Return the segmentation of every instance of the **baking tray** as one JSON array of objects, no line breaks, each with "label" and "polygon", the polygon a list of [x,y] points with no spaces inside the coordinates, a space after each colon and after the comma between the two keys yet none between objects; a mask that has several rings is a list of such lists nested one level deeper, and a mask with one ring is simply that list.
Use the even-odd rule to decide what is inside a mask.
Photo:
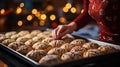
[{"label": "baking tray", "polygon": [[[61,63],[53,65],[41,65],[37,62],[36,62],[33,60],[27,57],[16,51],[12,49],[7,47],[7,46],[0,44],[0,59],[6,62],[11,62],[9,63],[8,64],[12,63],[10,64],[14,64],[10,67],[29,67],[27,66],[32,67],[72,67],[79,66],[83,67],[81,66],[86,67],[94,66],[101,67],[102,65],[106,66],[104,65],[108,66],[106,65],[110,66],[111,64],[116,65],[118,65],[115,63],[118,63],[119,65],[120,59],[120,51],[114,53],[103,55],[101,55],[93,57],[80,59],[76,60],[63,63]],[[76,38],[81,38],[86,40],[87,41],[88,41],[104,45],[109,45],[114,47],[119,50],[120,50],[120,46],[118,45],[108,43],[95,40],[87,38],[79,37],[80,36],[76,36],[72,35]]]}]

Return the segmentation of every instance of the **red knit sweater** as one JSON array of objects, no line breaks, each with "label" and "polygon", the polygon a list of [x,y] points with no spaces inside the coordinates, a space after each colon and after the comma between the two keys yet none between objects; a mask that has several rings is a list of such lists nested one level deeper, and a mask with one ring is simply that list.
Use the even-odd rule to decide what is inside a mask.
[{"label": "red knit sweater", "polygon": [[[120,0],[83,0],[84,12],[81,14],[76,18],[75,18],[74,22],[76,23],[78,28],[80,28],[84,26],[90,22],[90,21],[94,19],[94,21],[95,19],[100,29],[100,39],[103,41],[105,41],[113,43],[120,44]],[[80,2],[82,0],[76,0]]]}]

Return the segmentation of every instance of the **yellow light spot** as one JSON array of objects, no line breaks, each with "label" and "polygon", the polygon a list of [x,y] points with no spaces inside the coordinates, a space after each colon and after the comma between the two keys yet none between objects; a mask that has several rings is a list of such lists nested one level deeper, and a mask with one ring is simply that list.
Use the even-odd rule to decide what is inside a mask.
[{"label": "yellow light spot", "polygon": [[31,21],[33,19],[32,15],[28,15],[27,18],[28,21]]},{"label": "yellow light spot", "polygon": [[20,7],[24,7],[24,3],[20,3]]},{"label": "yellow light spot", "polygon": [[68,8],[64,7],[63,10],[63,12],[67,13],[69,10]]},{"label": "yellow light spot", "polygon": [[23,23],[20,19],[17,24],[19,25],[17,26],[22,26],[23,24]]},{"label": "yellow light spot", "polygon": [[50,17],[50,20],[55,20],[56,18],[56,17],[53,13]]},{"label": "yellow light spot", "polygon": [[41,14],[40,18],[43,20],[44,20],[48,17],[44,14]]},{"label": "yellow light spot", "polygon": [[67,3],[65,6],[66,8],[70,9],[72,7],[71,3]]},{"label": "yellow light spot", "polygon": [[46,25],[45,24],[45,21],[40,21],[39,25],[42,26]]},{"label": "yellow light spot", "polygon": [[46,9],[46,10],[51,11],[54,9],[52,5],[48,5]]},{"label": "yellow light spot", "polygon": [[66,18],[64,17],[60,17],[59,20],[61,23],[66,23]]},{"label": "yellow light spot", "polygon": [[5,14],[5,9],[1,9],[0,14]]},{"label": "yellow light spot", "polygon": [[32,9],[32,14],[37,14],[37,9]]},{"label": "yellow light spot", "polygon": [[22,11],[22,10],[19,6],[16,11],[16,14],[20,14]]},{"label": "yellow light spot", "polygon": [[84,9],[82,9],[81,12],[82,14],[84,11]]},{"label": "yellow light spot", "polygon": [[39,18],[40,16],[40,12],[38,12],[34,15]]},{"label": "yellow light spot", "polygon": [[70,11],[72,12],[70,13],[76,13],[76,11],[77,11],[75,7],[72,7]]},{"label": "yellow light spot", "polygon": [[38,26],[38,22],[34,21],[33,24],[33,26]]}]

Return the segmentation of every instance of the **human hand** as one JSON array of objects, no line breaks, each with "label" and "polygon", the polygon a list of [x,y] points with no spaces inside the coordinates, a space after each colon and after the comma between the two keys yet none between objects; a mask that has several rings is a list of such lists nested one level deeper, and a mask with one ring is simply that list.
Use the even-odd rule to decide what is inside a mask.
[{"label": "human hand", "polygon": [[70,24],[66,25],[60,25],[52,31],[52,35],[54,39],[59,39],[65,35],[71,33],[75,30],[77,26],[75,22],[71,22]]}]

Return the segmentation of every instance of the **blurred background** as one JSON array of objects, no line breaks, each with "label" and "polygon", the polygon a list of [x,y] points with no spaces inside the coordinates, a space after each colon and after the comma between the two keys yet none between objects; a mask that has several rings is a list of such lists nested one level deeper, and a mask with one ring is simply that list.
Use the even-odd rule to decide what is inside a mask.
[{"label": "blurred background", "polygon": [[[80,0],[0,0],[0,32],[12,31],[13,30],[30,29],[48,28],[54,29],[55,28],[59,25],[62,24],[67,24],[83,12],[83,9],[82,2],[78,2],[80,3],[76,2]],[[99,29],[94,22],[91,22],[90,24],[79,31],[75,32],[74,33],[78,35],[87,36],[87,37],[90,36],[90,38],[98,38]],[[95,37],[91,36],[94,34]]]}]

